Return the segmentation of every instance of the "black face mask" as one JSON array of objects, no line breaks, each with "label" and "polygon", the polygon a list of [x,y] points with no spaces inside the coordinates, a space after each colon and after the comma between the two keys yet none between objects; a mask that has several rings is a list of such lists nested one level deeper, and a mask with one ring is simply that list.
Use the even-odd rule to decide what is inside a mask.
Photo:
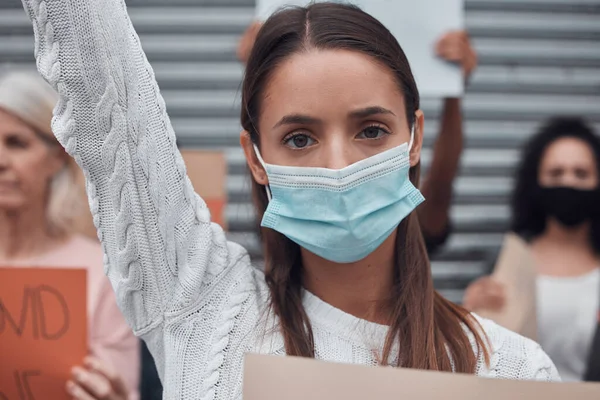
[{"label": "black face mask", "polygon": [[546,214],[547,215],[556,219],[563,225],[567,227],[575,227],[590,219],[600,208],[600,190],[584,190],[571,187],[540,187],[540,200]]}]

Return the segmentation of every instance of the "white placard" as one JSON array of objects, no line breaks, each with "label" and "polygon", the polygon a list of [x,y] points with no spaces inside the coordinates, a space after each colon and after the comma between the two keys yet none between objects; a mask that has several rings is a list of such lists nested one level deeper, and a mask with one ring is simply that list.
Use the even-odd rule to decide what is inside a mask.
[{"label": "white placard", "polygon": [[287,5],[292,6],[303,6],[309,3],[309,1],[303,0],[256,0],[256,7],[255,16],[257,20],[262,21],[266,20],[267,18],[279,8]]},{"label": "white placard", "polygon": [[463,29],[464,21],[463,0],[420,0],[416,1],[400,0],[360,0],[359,5],[366,11],[381,21],[394,35],[407,55],[421,95],[429,97],[460,97],[463,93],[464,88],[462,72],[459,66],[444,61],[438,58],[435,53],[435,46],[440,37],[445,33],[452,30]]},{"label": "white placard", "polygon": [[[461,97],[464,91],[463,77],[461,69],[458,65],[446,62],[437,57],[435,53],[435,46],[440,37],[445,33],[452,30],[464,29],[464,11],[463,0],[353,0],[348,2],[358,5],[364,10],[378,19],[394,34],[405,52],[409,61],[420,92],[423,97]],[[306,5],[311,2],[307,0],[257,0],[257,19],[264,20],[272,13],[281,7],[287,5]]]},{"label": "white placard", "polygon": [[327,1],[331,2],[348,3],[357,4],[356,2],[349,0],[256,0],[256,10],[255,15],[257,20],[263,21],[267,19],[269,16],[280,8],[287,6],[305,6],[313,2],[320,2]]}]

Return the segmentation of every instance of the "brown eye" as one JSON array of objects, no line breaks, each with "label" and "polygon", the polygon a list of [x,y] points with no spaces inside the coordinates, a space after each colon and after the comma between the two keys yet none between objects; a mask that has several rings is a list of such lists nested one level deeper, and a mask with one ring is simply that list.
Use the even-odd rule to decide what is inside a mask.
[{"label": "brown eye", "polygon": [[586,179],[589,177],[590,173],[588,170],[581,168],[577,168],[575,171],[575,176],[580,179]]},{"label": "brown eye", "polygon": [[385,136],[386,135],[390,134],[388,131],[379,126],[370,126],[363,130],[357,137],[361,139],[379,139]]},{"label": "brown eye", "polygon": [[295,136],[292,140],[294,144],[294,146],[300,148],[305,147],[308,143],[308,137],[307,137],[304,135],[297,135],[299,136]]},{"label": "brown eye", "polygon": [[6,146],[10,148],[21,149],[25,149],[29,146],[27,142],[24,140],[16,136],[9,136],[6,140]]},{"label": "brown eye", "polygon": [[284,140],[284,143],[289,147],[293,149],[302,149],[308,147],[314,143],[314,140],[309,136],[305,134],[296,134]]},{"label": "brown eye", "polygon": [[548,171],[548,175],[554,178],[558,178],[562,176],[564,172],[563,169],[559,168],[555,168]]}]

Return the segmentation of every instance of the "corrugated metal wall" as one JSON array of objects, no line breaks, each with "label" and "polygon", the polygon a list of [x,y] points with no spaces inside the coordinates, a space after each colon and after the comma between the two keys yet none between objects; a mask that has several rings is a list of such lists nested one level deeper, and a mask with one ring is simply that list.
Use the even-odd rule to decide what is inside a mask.
[{"label": "corrugated metal wall", "polygon": [[[591,120],[600,133],[600,0],[466,0],[467,25],[480,56],[480,67],[474,76],[465,101],[467,148],[462,159],[462,172],[456,183],[452,217],[456,230],[444,251],[435,258],[433,268],[436,285],[453,300],[459,300],[465,283],[485,271],[499,247],[508,217],[507,199],[512,183],[512,173],[521,145],[544,118],[557,114],[580,114]],[[239,91],[243,68],[235,59],[236,42],[253,17],[254,0],[128,0],[131,16],[150,60],[154,67],[177,133],[183,146],[220,148],[227,152],[230,172],[228,183],[230,202],[227,211],[232,240],[244,243],[255,256],[259,254],[258,242],[252,233],[253,219],[249,196],[249,185],[242,152],[239,148]],[[12,64],[20,68],[31,68],[33,49],[31,28],[18,0],[0,0],[0,64]],[[441,101],[424,98],[423,105],[426,117],[426,142],[429,147],[435,137]],[[424,165],[428,164],[431,154],[428,148],[424,153]]]}]

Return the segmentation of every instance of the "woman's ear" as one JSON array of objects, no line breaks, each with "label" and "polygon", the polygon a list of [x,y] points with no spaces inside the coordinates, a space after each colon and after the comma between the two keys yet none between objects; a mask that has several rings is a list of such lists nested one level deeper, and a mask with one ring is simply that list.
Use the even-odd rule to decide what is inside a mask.
[{"label": "woman's ear", "polygon": [[415,118],[414,135],[413,144],[410,153],[410,166],[413,167],[419,163],[420,159],[423,141],[424,127],[424,115],[423,111],[419,109],[415,113]]},{"label": "woman's ear", "polygon": [[70,161],[70,157],[67,153],[65,149],[61,146],[57,144],[50,149],[48,159],[46,163],[46,170],[49,174],[52,177],[58,173],[64,168],[65,168]]},{"label": "woman's ear", "polygon": [[240,142],[246,157],[247,163],[255,181],[259,184],[264,185],[268,185],[268,180],[266,172],[263,167],[259,160],[255,151],[253,143],[250,137],[250,133],[246,131],[242,131],[240,135]]}]

